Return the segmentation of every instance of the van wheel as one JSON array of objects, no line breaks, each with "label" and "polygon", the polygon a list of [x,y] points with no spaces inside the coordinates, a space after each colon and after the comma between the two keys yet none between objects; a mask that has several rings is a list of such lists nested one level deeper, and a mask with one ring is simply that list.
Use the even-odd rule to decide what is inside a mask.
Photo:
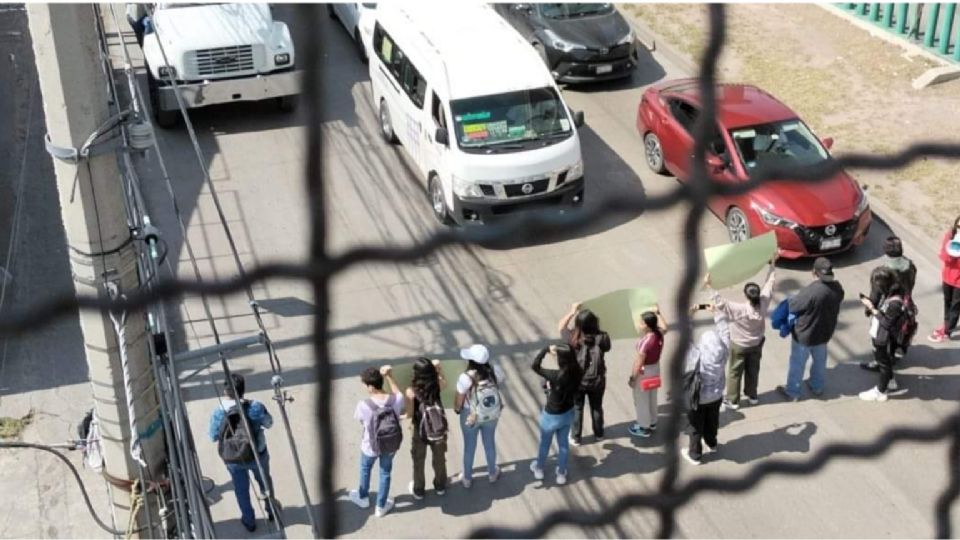
[{"label": "van wheel", "polygon": [[658,136],[651,132],[644,135],[644,151],[647,164],[651,170],[658,174],[664,174],[666,171],[663,155],[662,146]]},{"label": "van wheel", "polygon": [[379,114],[381,133],[385,141],[391,144],[396,144],[398,140],[393,129],[388,108],[384,100],[381,99],[379,107]]},{"label": "van wheel", "polygon": [[148,91],[151,109],[153,110],[154,123],[161,128],[169,128],[175,126],[179,119],[178,111],[165,111],[160,109],[159,90],[159,84],[149,71],[149,67],[147,67]]},{"label": "van wheel", "polygon": [[289,113],[295,111],[298,105],[299,99],[299,95],[288,95],[286,96],[282,96],[277,98],[277,104],[279,109],[283,112]]},{"label": "van wheel", "polygon": [[725,220],[726,227],[728,231],[729,240],[733,243],[739,243],[749,239],[751,235],[749,220],[742,210],[734,206],[728,210]]},{"label": "van wheel", "polygon": [[438,222],[444,225],[448,225],[452,223],[445,201],[441,182],[436,175],[432,175],[429,180],[428,189],[430,196],[430,201],[433,212]]}]

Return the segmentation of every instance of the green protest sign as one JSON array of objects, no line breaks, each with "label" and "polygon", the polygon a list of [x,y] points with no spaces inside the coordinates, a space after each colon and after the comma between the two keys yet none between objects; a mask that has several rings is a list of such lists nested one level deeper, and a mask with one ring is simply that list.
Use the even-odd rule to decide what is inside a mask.
[{"label": "green protest sign", "polygon": [[657,303],[656,293],[652,289],[646,288],[631,288],[614,291],[582,303],[582,308],[591,310],[599,319],[601,329],[609,334],[612,339],[630,339],[638,337],[636,323],[643,312],[652,309]]},{"label": "green protest sign", "polygon": [[703,251],[712,286],[716,289],[726,288],[743,282],[756,274],[773,259],[777,251],[776,235],[773,231],[739,243],[721,245],[708,248]]}]

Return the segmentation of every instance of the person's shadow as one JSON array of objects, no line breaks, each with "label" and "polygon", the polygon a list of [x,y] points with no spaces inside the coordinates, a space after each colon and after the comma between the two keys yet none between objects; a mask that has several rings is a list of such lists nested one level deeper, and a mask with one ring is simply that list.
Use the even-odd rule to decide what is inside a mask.
[{"label": "person's shadow", "polygon": [[718,461],[725,460],[743,464],[748,463],[778,453],[788,452],[799,453],[807,453],[810,449],[810,440],[817,430],[817,426],[812,422],[803,422],[789,425],[767,432],[747,435],[728,442],[721,442],[717,453],[704,455],[703,461]]}]

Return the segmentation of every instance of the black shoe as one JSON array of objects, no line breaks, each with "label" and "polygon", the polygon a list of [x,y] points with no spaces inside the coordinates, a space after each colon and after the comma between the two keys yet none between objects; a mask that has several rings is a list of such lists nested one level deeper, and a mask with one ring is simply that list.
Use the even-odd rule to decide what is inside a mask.
[{"label": "black shoe", "polygon": [[256,529],[256,524],[255,522],[248,525],[249,524],[244,523],[244,526],[248,532],[254,532]]}]

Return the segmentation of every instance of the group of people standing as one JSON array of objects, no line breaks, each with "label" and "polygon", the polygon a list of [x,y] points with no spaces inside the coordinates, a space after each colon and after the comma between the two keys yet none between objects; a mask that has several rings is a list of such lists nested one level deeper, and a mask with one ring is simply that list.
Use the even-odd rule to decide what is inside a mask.
[{"label": "group of people standing", "polygon": [[[717,452],[720,412],[759,403],[758,380],[766,333],[766,320],[777,276],[773,259],[762,285],[750,282],[743,287],[743,299],[729,300],[712,288],[709,273],[704,282],[713,302],[692,306],[691,311],[711,311],[715,323],[690,344],[684,363],[682,398],[687,409],[688,441],[680,453],[689,464],[700,465],[705,453]],[[426,456],[430,451],[434,494],[443,496],[448,486],[446,459],[449,428],[441,395],[448,382],[439,361],[421,358],[414,363],[412,379],[403,390],[393,376],[391,366],[365,369],[360,378],[368,396],[357,404],[353,417],[362,425],[359,487],[348,494],[351,501],[361,508],[369,508],[371,475],[376,464],[380,475],[374,514],[381,518],[394,507],[389,495],[394,458],[404,440],[401,418],[411,419],[410,446],[414,474],[407,491],[418,501],[426,495]],[[604,438],[604,396],[607,385],[606,355],[611,349],[611,340],[597,316],[577,303],[559,320],[560,343],[540,349],[530,368],[542,378],[546,399],[539,418],[540,440],[536,457],[529,464],[534,478],[543,481],[553,440],[557,446],[555,481],[559,486],[567,483],[569,447],[583,444],[584,409],[589,405],[594,439]],[[820,256],[813,262],[813,281],[783,301],[771,313],[771,325],[791,340],[787,378],[776,390],[790,402],[800,399],[804,372],[812,357],[806,386],[817,397],[825,391],[827,345],[835,332],[845,294],[829,260]],[[867,316],[874,357],[860,366],[879,372],[876,386],[859,394],[860,400],[886,401],[888,393],[898,388],[893,369],[898,358],[905,355],[916,329],[916,309],[912,296],[918,269],[904,254],[901,240],[893,235],[884,242],[885,260],[870,275],[870,295],[859,295]],[[244,380],[236,374],[224,384],[224,398],[210,420],[209,435],[218,443],[232,478],[245,527],[255,530],[249,492],[249,473],[267,498],[269,519],[280,506],[272,495],[269,458],[262,431],[272,425],[272,419],[261,402],[243,399]],[[506,374],[492,362],[488,348],[477,343],[459,352],[467,363],[463,372],[457,374],[453,411],[458,415],[464,450],[459,483],[468,490],[472,486],[474,462],[478,442],[482,441],[489,483],[496,483],[502,471],[497,463],[496,431],[503,405],[500,389]],[[656,305],[634,322],[639,335],[627,383],[633,395],[637,420],[627,429],[632,436],[649,437],[656,430],[660,365],[668,324]],[[960,320],[960,216],[943,237],[940,254],[943,265],[944,324],[928,337],[933,343],[948,340]],[[240,436],[243,419],[247,421],[249,437]],[[554,359],[556,367],[543,366],[548,355]]]}]

